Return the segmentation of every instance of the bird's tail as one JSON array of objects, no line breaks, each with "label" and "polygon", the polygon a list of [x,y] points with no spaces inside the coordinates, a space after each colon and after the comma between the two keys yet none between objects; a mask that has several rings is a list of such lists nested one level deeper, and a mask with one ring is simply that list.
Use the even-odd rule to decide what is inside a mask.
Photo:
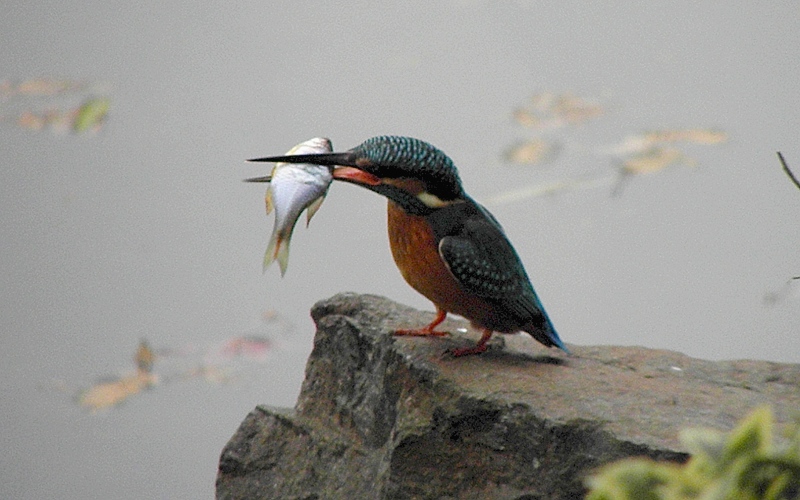
[{"label": "bird's tail", "polygon": [[556,347],[569,354],[570,352],[561,339],[558,334],[549,318],[545,314],[543,323],[536,325],[530,325],[525,330],[539,342],[548,347]]}]

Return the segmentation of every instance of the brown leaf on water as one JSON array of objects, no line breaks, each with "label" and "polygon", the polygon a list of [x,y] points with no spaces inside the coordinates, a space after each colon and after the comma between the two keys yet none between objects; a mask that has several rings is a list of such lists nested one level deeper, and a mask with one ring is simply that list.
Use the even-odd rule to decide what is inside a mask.
[{"label": "brown leaf on water", "polygon": [[200,365],[189,370],[185,375],[187,379],[201,379],[209,383],[221,384],[230,382],[233,378],[226,371],[217,366],[209,365]]},{"label": "brown leaf on water", "polygon": [[[197,349],[193,348],[179,349],[161,348],[155,351],[145,339],[141,340],[132,358],[136,368],[136,373],[101,380],[90,387],[77,393],[74,399],[82,407],[94,413],[115,407],[146,389],[197,379],[216,384],[227,383],[234,380],[236,371],[242,368],[243,363],[264,362],[274,349],[274,342],[265,335],[245,335],[229,338],[222,343],[207,349]],[[156,361],[158,361],[158,375],[154,373]],[[275,312],[276,319],[280,316]]]},{"label": "brown leaf on water", "polygon": [[82,133],[98,130],[104,123],[110,107],[110,100],[107,95],[106,85],[100,82],[90,83],[64,79],[40,78],[17,82],[6,80],[0,82],[0,102],[2,114],[0,121],[17,124],[20,128],[37,132],[45,130],[56,133],[66,133],[71,130],[76,133]]},{"label": "brown leaf on water", "polygon": [[225,342],[222,347],[221,352],[225,358],[230,359],[237,357],[243,357],[263,361],[265,361],[269,352],[273,347],[272,342],[269,338],[258,336],[243,336],[239,337],[235,337]]},{"label": "brown leaf on water", "polygon": [[605,113],[605,108],[594,102],[569,94],[561,94],[558,98],[553,109],[555,115],[564,117],[565,120],[571,124],[578,124],[600,116]]},{"label": "brown leaf on water", "polygon": [[45,127],[46,123],[45,117],[33,113],[28,111],[24,111],[18,118],[17,121],[17,125],[25,129],[35,131],[40,131]]},{"label": "brown leaf on water", "polygon": [[512,112],[512,116],[515,121],[522,126],[532,128],[538,126],[541,120],[530,110],[525,108],[517,108]]},{"label": "brown leaf on water", "polygon": [[645,134],[645,138],[651,143],[667,143],[684,142],[707,145],[721,144],[727,141],[728,137],[727,133],[719,130],[696,128],[694,129],[658,130],[649,132]]},{"label": "brown leaf on water", "polygon": [[657,172],[671,165],[681,162],[687,163],[691,161],[679,150],[674,148],[653,147],[641,154],[635,156],[624,161],[622,167],[623,173],[635,175]]},{"label": "brown leaf on water", "polygon": [[532,165],[543,163],[552,160],[556,153],[557,147],[553,144],[541,138],[535,138],[518,143],[512,146],[505,152],[503,156],[506,161],[517,164]]},{"label": "brown leaf on water", "polygon": [[532,96],[528,105],[516,108],[512,114],[513,119],[519,124],[525,127],[540,129],[555,128],[567,125],[577,125],[598,117],[604,114],[606,110],[602,105],[593,100],[580,97],[567,93],[542,92]]},{"label": "brown leaf on water", "polygon": [[109,381],[96,384],[78,395],[78,401],[81,406],[95,412],[118,405],[127,399],[137,394],[143,390],[156,384],[157,382],[157,377],[149,373],[141,371],[134,374],[125,376]]},{"label": "brown leaf on water", "polygon": [[36,113],[29,111],[25,111],[20,114],[16,121],[17,125],[24,129],[38,132],[46,128],[59,133],[66,132],[70,127],[74,117],[75,111],[62,111],[55,109],[50,109],[40,113]]},{"label": "brown leaf on water", "polygon": [[44,78],[40,79],[31,79],[23,81],[15,86],[9,85],[10,92],[27,96],[50,96],[79,89],[83,86],[79,82],[68,80],[63,80]]},{"label": "brown leaf on water", "polygon": [[264,309],[261,315],[262,321],[266,322],[270,322],[279,319],[280,314],[277,310],[273,309]]},{"label": "brown leaf on water", "polygon": [[134,356],[134,361],[139,372],[148,373],[152,373],[154,364],[156,358],[156,354],[144,338],[140,343],[138,348]]},{"label": "brown leaf on water", "polygon": [[620,143],[605,149],[604,151],[615,155],[644,154],[665,144],[688,143],[703,145],[717,145],[726,142],[728,138],[728,133],[719,130],[711,129],[694,128],[692,129],[661,129],[627,137]]}]

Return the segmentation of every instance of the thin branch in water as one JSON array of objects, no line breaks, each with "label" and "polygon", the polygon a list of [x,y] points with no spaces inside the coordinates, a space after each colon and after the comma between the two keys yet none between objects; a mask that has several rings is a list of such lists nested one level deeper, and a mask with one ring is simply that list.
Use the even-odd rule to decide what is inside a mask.
[{"label": "thin branch in water", "polygon": [[512,189],[483,199],[482,204],[492,207],[553,194],[559,193],[563,191],[571,191],[581,189],[589,189],[605,185],[610,184],[614,181],[615,177],[611,176],[600,177],[567,179],[546,184],[533,184],[519,188]]},{"label": "thin branch in water", "polygon": [[782,165],[783,169],[787,175],[798,189],[800,189],[800,182],[791,171],[788,166],[781,152],[777,152],[777,155]]}]

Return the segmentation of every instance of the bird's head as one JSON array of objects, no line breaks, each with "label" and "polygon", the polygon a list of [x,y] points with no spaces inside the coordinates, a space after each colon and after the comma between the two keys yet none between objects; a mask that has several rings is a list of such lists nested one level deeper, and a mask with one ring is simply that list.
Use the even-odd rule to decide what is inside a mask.
[{"label": "bird's head", "polygon": [[[302,155],[292,155],[258,158],[249,161],[307,163],[333,166],[333,178],[360,185],[385,196],[398,204],[409,213],[417,215],[426,215],[440,208],[462,201],[466,198],[457,170],[451,159],[439,149],[424,141],[402,136],[377,136],[345,152]],[[252,180],[265,180],[265,177]]]}]

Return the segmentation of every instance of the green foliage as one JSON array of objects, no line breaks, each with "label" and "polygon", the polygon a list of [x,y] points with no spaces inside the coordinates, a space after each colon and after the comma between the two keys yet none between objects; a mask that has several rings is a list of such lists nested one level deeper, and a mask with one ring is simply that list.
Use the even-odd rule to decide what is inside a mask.
[{"label": "green foliage", "polygon": [[787,434],[786,443],[776,444],[773,439],[774,417],[769,407],[765,406],[756,409],[741,422],[737,428],[726,434],[712,429],[689,429],[681,432],[680,439],[692,456],[684,465],[657,462],[647,459],[627,459],[606,466],[588,480],[589,492],[586,500],[740,500],[800,500],[800,423],[793,425]]}]

